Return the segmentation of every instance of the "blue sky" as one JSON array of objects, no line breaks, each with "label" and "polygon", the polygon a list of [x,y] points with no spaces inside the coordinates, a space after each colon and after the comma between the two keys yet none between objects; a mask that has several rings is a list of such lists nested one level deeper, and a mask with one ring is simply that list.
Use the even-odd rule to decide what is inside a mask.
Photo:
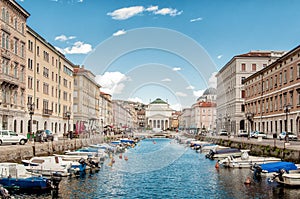
[{"label": "blue sky", "polygon": [[235,55],[245,53],[251,50],[289,50],[299,45],[300,37],[299,13],[300,2],[296,0],[253,0],[249,1],[235,0],[225,1],[221,0],[124,0],[17,0],[31,15],[26,23],[50,43],[62,51],[70,61],[79,65],[83,64],[97,76],[97,81],[103,86],[102,90],[111,94],[113,98],[124,99],[135,99],[146,103],[158,97],[168,101],[174,108],[190,107],[201,93],[209,86],[215,86],[215,79],[211,76],[221,68]]}]

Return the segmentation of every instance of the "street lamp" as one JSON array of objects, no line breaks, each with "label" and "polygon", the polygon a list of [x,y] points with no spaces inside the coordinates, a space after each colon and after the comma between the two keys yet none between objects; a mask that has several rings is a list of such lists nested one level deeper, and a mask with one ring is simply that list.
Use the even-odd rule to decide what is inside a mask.
[{"label": "street lamp", "polygon": [[250,139],[250,133],[252,130],[252,122],[254,114],[250,112],[247,112],[246,115],[246,117],[249,122],[249,128],[248,135],[248,139]]},{"label": "street lamp", "polygon": [[291,106],[290,104],[286,104],[288,105],[284,105],[283,109],[284,107],[284,113],[286,113],[285,128],[286,135],[285,138],[285,142],[288,142],[289,141],[288,136],[288,132],[287,134],[288,130],[287,126],[288,124],[288,113],[290,112]]},{"label": "street lamp", "polygon": [[68,125],[67,130],[69,134],[70,131],[70,127],[69,122],[71,114],[68,110],[65,114],[66,114],[67,120],[67,127]]},{"label": "street lamp", "polygon": [[33,124],[32,117],[34,113],[35,105],[34,103],[28,102],[27,107],[29,112],[30,118],[30,126],[29,124],[30,128],[29,126],[30,130],[29,131],[32,136],[32,128]]}]

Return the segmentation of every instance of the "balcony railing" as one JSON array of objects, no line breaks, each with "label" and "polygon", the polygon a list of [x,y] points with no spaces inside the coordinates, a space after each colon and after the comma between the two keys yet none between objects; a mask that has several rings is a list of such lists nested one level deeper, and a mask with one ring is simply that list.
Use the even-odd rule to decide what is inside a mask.
[{"label": "balcony railing", "polygon": [[44,116],[48,116],[52,115],[53,111],[54,110],[47,109],[43,109],[43,114]]}]

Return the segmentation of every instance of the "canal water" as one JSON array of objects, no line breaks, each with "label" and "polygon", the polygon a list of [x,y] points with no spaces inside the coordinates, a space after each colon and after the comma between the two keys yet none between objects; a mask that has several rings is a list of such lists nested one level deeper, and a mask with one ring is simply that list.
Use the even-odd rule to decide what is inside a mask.
[{"label": "canal water", "polygon": [[[215,168],[215,162],[205,158],[205,154],[200,154],[186,146],[178,144],[175,140],[169,139],[146,139],[139,142],[134,149],[133,147],[123,154],[122,159],[117,155],[114,157],[115,162],[111,167],[108,159],[99,172],[75,178],[64,178],[61,183],[58,195],[54,196],[49,193],[45,194],[31,194],[15,195],[15,198],[57,198],[80,199],[117,198],[200,198],[234,199],[253,198],[300,198],[300,189],[293,189],[285,188],[269,183],[264,178],[259,182],[254,181],[249,185],[245,185],[244,182],[247,176],[252,176],[249,169],[235,169]],[[123,160],[126,156],[128,160]]]}]

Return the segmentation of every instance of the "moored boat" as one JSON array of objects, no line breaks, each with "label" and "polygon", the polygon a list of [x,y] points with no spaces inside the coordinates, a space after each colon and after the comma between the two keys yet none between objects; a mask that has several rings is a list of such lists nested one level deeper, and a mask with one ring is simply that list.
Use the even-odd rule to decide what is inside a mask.
[{"label": "moored boat", "polygon": [[214,150],[211,149],[208,154],[207,153],[205,157],[213,160],[214,159],[223,159],[229,156],[238,157],[240,157],[242,153],[239,149],[233,148],[226,148],[228,149]]},{"label": "moored boat", "polygon": [[29,189],[34,190],[32,189],[41,190],[58,189],[59,184],[61,179],[61,177],[59,174],[53,173],[51,179],[43,178],[45,177],[35,175],[27,171],[24,165],[15,163],[0,163],[0,184],[2,184],[4,188],[11,189],[16,189],[20,190],[25,189]]},{"label": "moored boat", "polygon": [[298,167],[292,162],[287,162],[281,161],[283,162],[274,162],[263,164],[255,164],[250,168],[254,173],[254,177],[266,176],[269,177],[276,175],[281,169],[283,169],[289,173],[298,172]]},{"label": "moored boat", "polygon": [[237,157],[229,156],[226,158],[225,158],[218,163],[222,164],[224,167],[237,168],[249,168],[255,164],[264,164],[272,162],[280,162],[281,160],[280,158],[270,157],[265,157],[249,156],[248,152],[250,151],[248,150],[242,150],[241,149],[242,153],[241,157]]}]

